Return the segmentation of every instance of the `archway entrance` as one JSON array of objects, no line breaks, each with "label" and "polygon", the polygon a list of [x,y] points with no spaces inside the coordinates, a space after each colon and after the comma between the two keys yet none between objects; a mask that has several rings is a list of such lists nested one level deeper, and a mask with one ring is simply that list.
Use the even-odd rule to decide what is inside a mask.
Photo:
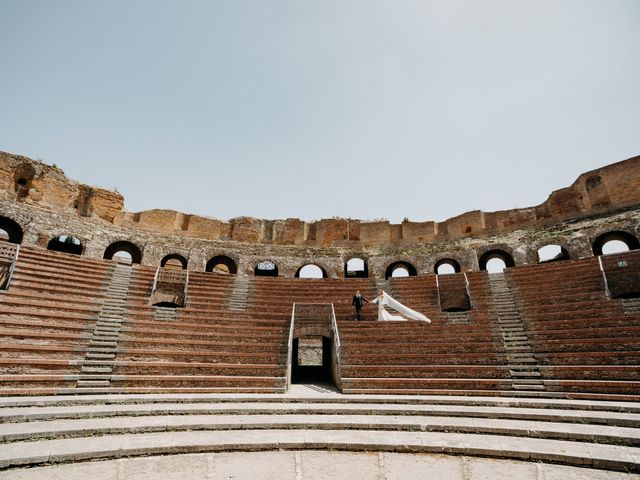
[{"label": "archway entrance", "polygon": [[407,262],[403,261],[398,261],[389,265],[386,270],[385,275],[385,279],[394,278],[413,276],[417,275],[417,271],[415,267],[411,264]]},{"label": "archway entrance", "polygon": [[22,241],[23,235],[23,231],[19,224],[12,219],[8,218],[9,217],[0,216],[0,240],[7,241],[11,243],[20,244]]},{"label": "archway entrance", "polygon": [[187,264],[188,262],[186,258],[181,255],[177,254],[172,254],[164,256],[161,260],[160,266],[170,269],[177,270],[183,270],[187,268]]},{"label": "archway entrance", "polygon": [[554,244],[550,244],[542,247],[537,251],[538,257],[538,262],[540,263],[560,261],[564,260],[569,259],[569,255],[566,249],[559,245]]},{"label": "archway entrance", "polygon": [[345,266],[345,278],[368,278],[368,265],[363,259],[355,257],[348,260]]},{"label": "archway entrance", "polygon": [[207,263],[205,269],[206,272],[209,272],[225,274],[237,274],[237,265],[235,261],[229,257],[222,255],[218,255],[210,259]]},{"label": "archway entrance", "polygon": [[332,372],[333,366],[333,340],[325,336],[305,336],[303,337],[294,338],[293,342],[292,363],[292,383],[314,383],[333,384]]},{"label": "archway entrance", "polygon": [[256,266],[254,270],[254,276],[261,276],[278,277],[278,268],[276,264],[272,262],[268,261],[263,261]]},{"label": "archway entrance", "polygon": [[340,389],[341,382],[340,351],[336,347],[337,329],[333,304],[311,303],[295,303],[293,306],[291,340],[289,353],[290,357],[289,369],[291,383],[313,384],[320,387],[332,389],[336,387]]},{"label": "archway entrance", "polygon": [[631,250],[640,249],[640,241],[632,234],[622,231],[610,231],[612,232],[607,232],[597,237],[593,244],[593,252],[596,256],[605,254],[619,253]]},{"label": "archway entrance", "polygon": [[49,250],[78,255],[81,255],[83,251],[83,246],[80,240],[72,236],[66,235],[62,235],[52,239],[48,242],[47,249]]},{"label": "archway entrance", "polygon": [[128,241],[118,241],[108,246],[104,254],[104,259],[111,259],[124,264],[138,264],[141,262],[142,254],[138,246]]},{"label": "archway entrance", "polygon": [[295,275],[296,278],[327,278],[327,274],[325,270],[321,267],[315,264],[306,264],[298,269]]},{"label": "archway entrance", "polygon": [[452,274],[461,272],[461,268],[459,263],[456,260],[448,258],[439,260],[435,265],[434,268],[436,274],[441,275],[448,274]]},{"label": "archway entrance", "polygon": [[514,260],[510,254],[502,250],[491,250],[484,253],[479,259],[480,270],[486,271],[489,273],[500,273],[506,268],[510,268],[515,266]]}]

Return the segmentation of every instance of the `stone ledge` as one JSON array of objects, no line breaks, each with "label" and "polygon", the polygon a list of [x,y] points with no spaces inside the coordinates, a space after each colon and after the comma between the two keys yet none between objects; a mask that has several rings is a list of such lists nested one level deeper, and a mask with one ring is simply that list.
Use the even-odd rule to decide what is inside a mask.
[{"label": "stone ledge", "polygon": [[264,431],[242,430],[229,431],[180,432],[114,435],[100,437],[24,442],[10,444],[0,452],[0,468],[63,462],[71,462],[101,458],[119,458],[143,455],[159,455],[182,453],[307,449],[417,453],[445,453],[449,454],[532,460],[631,472],[640,471],[640,449],[632,447],[592,444],[491,435],[421,432],[389,432],[317,430],[274,430]]}]

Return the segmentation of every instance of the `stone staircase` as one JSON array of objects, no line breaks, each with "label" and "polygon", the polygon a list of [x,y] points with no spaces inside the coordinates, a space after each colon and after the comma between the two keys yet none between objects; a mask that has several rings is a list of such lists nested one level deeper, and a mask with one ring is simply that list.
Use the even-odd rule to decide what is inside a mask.
[{"label": "stone staircase", "polygon": [[635,316],[640,315],[640,298],[632,298],[628,299],[622,299],[622,303],[625,315],[630,316]]},{"label": "stone staircase", "polygon": [[469,318],[469,311],[464,311],[462,312],[443,312],[446,316],[448,323],[457,324],[468,324],[470,319]]},{"label": "stone staircase", "polygon": [[177,319],[177,315],[176,308],[164,307],[155,307],[154,319],[158,321],[174,321]]},{"label": "stone staircase", "polygon": [[[299,393],[260,395],[97,395],[78,397],[0,397],[0,478],[5,472],[18,473],[15,469],[50,464],[180,453],[304,450],[389,452],[438,454],[438,463],[448,455],[463,455],[581,466],[581,475],[557,476],[552,478],[596,478],[588,468],[637,473],[640,469],[640,404],[633,402],[612,402],[505,397],[415,396],[408,401],[407,396],[383,395],[344,395],[299,389]],[[529,478],[511,474],[500,478]],[[355,474],[348,478],[372,478]],[[254,475],[241,478],[264,478]]]},{"label": "stone staircase", "polygon": [[235,279],[229,300],[228,306],[230,310],[241,311],[245,311],[248,304],[251,288],[251,281],[249,277],[238,274]]},{"label": "stone staircase", "polygon": [[115,264],[110,284],[95,326],[89,346],[82,364],[81,370],[74,393],[93,393],[102,391],[110,387],[111,380],[121,326],[124,320],[124,313],[132,271],[131,265]]},{"label": "stone staircase", "polygon": [[529,342],[521,316],[516,305],[515,300],[503,272],[489,274],[489,279],[494,305],[498,318],[498,322],[509,366],[513,390],[528,393],[546,391],[539,369],[538,365]]}]

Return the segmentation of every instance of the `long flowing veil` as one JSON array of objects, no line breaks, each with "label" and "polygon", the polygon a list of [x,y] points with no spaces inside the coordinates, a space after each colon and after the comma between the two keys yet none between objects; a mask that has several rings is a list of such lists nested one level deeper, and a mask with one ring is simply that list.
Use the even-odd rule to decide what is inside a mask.
[{"label": "long flowing veil", "polygon": [[[385,292],[383,290],[383,305],[387,305],[400,313],[405,317],[415,320],[431,323],[431,320],[429,319],[423,314],[407,307],[396,300]],[[383,320],[405,320],[405,318],[398,316],[391,315],[383,309],[382,312]]]}]

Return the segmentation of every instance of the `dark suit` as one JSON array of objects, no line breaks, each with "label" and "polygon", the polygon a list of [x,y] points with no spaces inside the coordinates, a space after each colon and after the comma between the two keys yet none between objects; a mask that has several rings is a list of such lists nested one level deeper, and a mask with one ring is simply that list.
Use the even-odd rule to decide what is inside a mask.
[{"label": "dark suit", "polygon": [[369,301],[366,298],[361,295],[354,295],[352,302],[352,304],[355,308],[356,312],[356,320],[360,320],[360,310],[361,310],[364,303]]}]

